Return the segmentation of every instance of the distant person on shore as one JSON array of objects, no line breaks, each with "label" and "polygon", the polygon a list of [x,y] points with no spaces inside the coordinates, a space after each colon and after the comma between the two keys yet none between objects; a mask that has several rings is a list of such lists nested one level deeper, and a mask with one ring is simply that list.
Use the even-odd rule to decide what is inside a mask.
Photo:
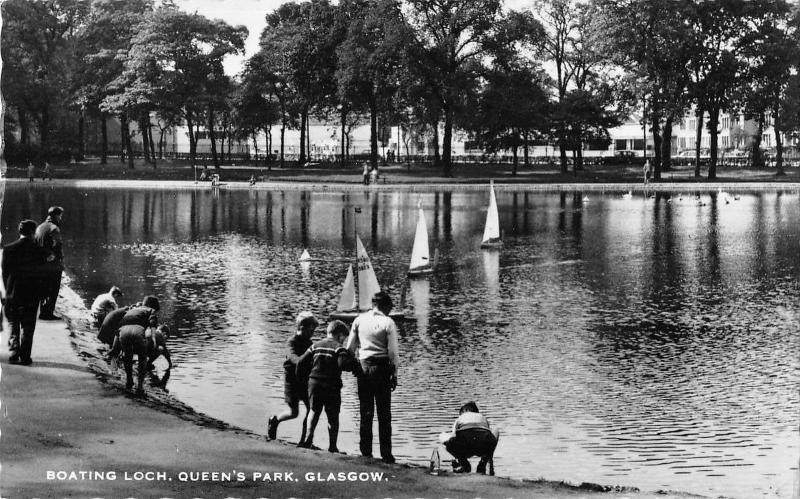
[{"label": "distant person on shore", "polygon": [[249,184],[250,186],[254,186],[255,185],[257,181],[255,175],[251,175],[250,179],[249,180]]},{"label": "distant person on shore", "polygon": [[109,292],[98,295],[91,305],[91,314],[97,327],[101,326],[106,316],[111,312],[118,308],[117,300],[123,295],[122,291],[116,286],[112,286],[109,291]]},{"label": "distant person on shore", "polygon": [[373,184],[377,184],[378,182],[379,175],[378,166],[374,166],[370,172],[370,183]]},{"label": "distant person on shore", "polygon": [[158,327],[158,313],[160,306],[158,299],[154,296],[145,296],[140,306],[133,307],[126,312],[121,321],[119,333],[119,343],[124,355],[124,364],[126,376],[126,390],[131,390],[133,386],[132,373],[133,355],[137,357],[137,381],[136,395],[144,395],[143,381],[147,371],[150,349],[148,343],[153,341],[151,328]]},{"label": "distant person on shore", "polygon": [[390,297],[384,292],[377,292],[372,299],[373,309],[358,316],[354,321],[345,347],[355,356],[357,351],[358,363],[353,371],[357,374],[358,393],[360,410],[360,449],[362,456],[372,457],[373,419],[377,409],[380,450],[382,460],[387,463],[394,463],[395,459],[392,453],[391,396],[397,385],[396,375],[399,362],[398,331],[394,320],[388,317],[393,305]]},{"label": "distant person on shore", "polygon": [[486,474],[487,463],[489,467],[489,474],[494,476],[493,457],[499,438],[499,431],[491,429],[488,421],[479,411],[475,402],[470,401],[462,406],[451,432],[446,432],[440,435],[440,440],[450,454],[456,458],[453,462],[454,473],[466,473],[471,472],[470,457],[479,456],[480,460],[476,470],[477,473]]},{"label": "distant person on shore", "polygon": [[27,168],[27,172],[29,180],[29,182],[34,182],[36,174],[36,169],[32,162],[30,161],[29,160]]},{"label": "distant person on shore", "polygon": [[363,174],[362,172],[363,178],[363,183],[364,185],[368,185],[370,181],[370,175],[369,164],[366,162],[364,162],[363,167]]},{"label": "distant person on shore", "polygon": [[300,358],[297,365],[297,373],[298,379],[308,378],[308,393],[310,408],[310,417],[307,422],[306,439],[300,442],[299,447],[313,448],[313,440],[317,424],[324,408],[328,423],[329,441],[328,452],[340,452],[337,445],[339,426],[339,416],[341,405],[342,371],[352,371],[353,359],[343,345],[349,334],[348,328],[342,321],[334,320],[328,325],[326,338],[313,344]]},{"label": "distant person on shore", "polygon": [[272,440],[276,439],[278,426],[280,422],[296,418],[299,414],[299,405],[302,400],[306,410],[303,422],[301,437],[299,443],[304,442],[306,433],[306,424],[309,413],[308,384],[307,380],[297,379],[297,364],[299,359],[312,345],[311,337],[319,323],[311,312],[303,311],[296,317],[296,332],[289,341],[288,346],[289,348],[283,365],[284,369],[284,399],[289,409],[276,416],[272,416],[268,421],[267,437]]},{"label": "distant person on shore", "polygon": [[46,220],[36,228],[34,239],[37,244],[54,258],[48,258],[48,263],[44,277],[41,308],[39,318],[43,320],[58,320],[54,313],[56,302],[58,298],[64,265],[64,260],[60,228],[64,209],[59,206],[53,206],[48,209]]},{"label": "distant person on shore", "polygon": [[34,243],[36,224],[33,220],[22,220],[18,227],[19,239],[3,248],[1,270],[3,285],[6,292],[6,300],[4,308],[10,327],[9,347],[10,353],[9,362],[16,364],[31,365],[32,344],[36,325],[36,316],[41,296],[41,275],[49,255]]},{"label": "distant person on shore", "polygon": [[46,179],[52,180],[52,171],[49,162],[45,161],[44,166],[42,169],[41,174],[42,181],[48,180]]},{"label": "distant person on shore", "polygon": [[647,186],[648,185],[652,174],[651,169],[651,167],[649,159],[644,161],[645,162],[643,166],[643,181],[645,186]]}]

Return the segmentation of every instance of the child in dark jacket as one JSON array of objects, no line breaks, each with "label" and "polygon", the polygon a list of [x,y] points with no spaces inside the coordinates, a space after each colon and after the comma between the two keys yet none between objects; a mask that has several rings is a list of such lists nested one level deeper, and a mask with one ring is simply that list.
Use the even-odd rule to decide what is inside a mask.
[{"label": "child in dark jacket", "polygon": [[284,399],[289,409],[276,416],[272,416],[268,421],[267,437],[272,440],[276,439],[278,426],[280,422],[296,418],[299,414],[299,404],[301,400],[306,407],[306,412],[303,423],[303,428],[300,440],[301,444],[305,439],[305,427],[309,412],[307,380],[298,378],[296,374],[298,360],[309,348],[312,344],[311,338],[319,323],[311,312],[303,311],[296,318],[297,331],[289,341],[289,350],[283,365],[284,369]]},{"label": "child in dark jacket", "polygon": [[343,322],[335,320],[328,325],[326,338],[313,344],[299,360],[297,366],[297,375],[300,380],[308,375],[308,394],[310,405],[310,418],[307,422],[306,439],[299,444],[300,447],[313,448],[313,441],[315,430],[320,418],[324,408],[328,422],[330,452],[339,452],[337,445],[339,425],[339,415],[341,404],[341,389],[342,385],[341,372],[352,370],[353,360],[349,352],[342,346],[349,334],[349,330]]}]

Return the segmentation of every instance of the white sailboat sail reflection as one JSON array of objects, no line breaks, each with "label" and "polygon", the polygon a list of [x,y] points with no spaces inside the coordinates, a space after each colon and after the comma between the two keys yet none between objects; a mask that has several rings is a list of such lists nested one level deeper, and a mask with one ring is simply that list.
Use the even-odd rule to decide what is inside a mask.
[{"label": "white sailboat sail reflection", "polygon": [[486,299],[487,304],[496,305],[500,302],[500,282],[499,278],[500,260],[500,254],[497,252],[484,251],[482,254],[483,264],[486,282],[486,288],[487,290]]},{"label": "white sailboat sail reflection", "polygon": [[430,282],[426,279],[415,279],[409,281],[412,301],[414,318],[416,319],[417,329],[421,340],[428,346],[431,342],[428,329],[429,325],[430,305]]}]

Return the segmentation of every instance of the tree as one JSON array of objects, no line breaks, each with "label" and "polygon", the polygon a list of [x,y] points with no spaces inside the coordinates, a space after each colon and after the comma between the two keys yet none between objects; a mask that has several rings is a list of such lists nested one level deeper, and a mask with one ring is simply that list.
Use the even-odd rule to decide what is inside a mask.
[{"label": "tree", "polygon": [[[89,0],[52,0],[45,2],[33,2],[25,0],[8,0],[2,4],[3,29],[2,34],[2,50],[3,66],[2,79],[3,95],[8,107],[14,110],[21,137],[21,142],[26,145],[33,144],[34,130],[38,136],[40,153],[46,158],[55,153],[53,141],[62,141],[58,148],[62,151],[76,146],[74,138],[68,129],[61,128],[57,130],[71,104],[70,90],[74,87],[75,76],[79,69],[75,61],[75,41],[78,33],[86,19],[89,8]],[[8,113],[5,119],[12,119]]]},{"label": "tree", "polygon": [[654,144],[653,166],[655,180],[659,179],[662,171],[670,168],[672,126],[675,119],[682,117],[690,105],[690,97],[686,90],[690,81],[689,64],[692,56],[703,48],[697,46],[688,17],[693,10],[692,2],[684,0],[628,0],[617,2],[609,0],[599,0],[597,13],[606,35],[604,48],[613,54],[613,60],[627,71],[632,77],[627,80],[633,84],[633,92],[639,95],[644,123],[649,122]]},{"label": "tree", "polygon": [[752,22],[752,29],[745,33],[741,42],[742,49],[740,53],[745,62],[741,88],[743,107],[746,115],[755,118],[758,128],[752,150],[754,167],[763,166],[763,158],[760,151],[760,143],[766,114],[771,113],[777,153],[776,158],[777,175],[784,175],[782,138],[785,128],[783,124],[784,104],[783,98],[787,91],[793,71],[797,70],[800,53],[800,45],[797,38],[797,27],[793,25],[789,3],[782,1],[771,1],[762,6]]},{"label": "tree", "polygon": [[513,156],[513,164],[512,175],[516,175],[518,167],[518,149],[526,145],[529,137],[548,130],[549,119],[549,100],[545,89],[550,80],[543,72],[521,60],[515,60],[494,68],[486,74],[486,83],[473,107],[474,112],[467,129],[473,132],[476,141],[491,153],[511,149]]},{"label": "tree", "polygon": [[79,42],[85,70],[80,73],[79,85],[75,99],[90,113],[99,116],[101,127],[101,164],[106,164],[108,152],[107,123],[107,114],[100,109],[100,105],[104,98],[112,92],[112,84],[123,72],[123,61],[117,57],[119,52],[125,53],[129,50],[138,24],[153,8],[151,0],[100,0],[93,2],[86,28],[82,31]]},{"label": "tree", "polygon": [[222,63],[224,56],[243,52],[247,30],[243,26],[233,27],[220,20],[210,20],[196,13],[190,14],[180,11],[172,5],[166,5],[156,10],[143,21],[129,51],[123,55],[124,70],[121,76],[115,80],[116,92],[103,100],[103,107],[107,110],[149,110],[167,109],[178,114],[187,125],[190,142],[190,161],[194,166],[196,153],[196,127],[205,120],[210,126],[209,133],[213,134],[213,105],[228,88],[219,83],[225,78]]},{"label": "tree", "polygon": [[482,67],[483,60],[488,53],[503,15],[500,0],[409,0],[406,18],[413,29],[415,41],[408,47],[413,50],[415,68],[423,77],[428,87],[438,101],[444,123],[442,164],[444,176],[452,176],[452,138],[455,119],[464,108],[467,97],[464,89],[476,87],[472,83],[477,77],[476,70]]},{"label": "tree", "polygon": [[406,27],[399,9],[399,4],[393,0],[379,0],[375,2],[363,1],[345,3],[342,8],[350,9],[351,20],[346,37],[337,50],[337,63],[336,76],[340,100],[351,108],[357,109],[363,106],[369,111],[370,123],[370,160],[373,167],[377,167],[378,149],[378,121],[379,115],[391,112],[404,68],[403,47],[408,43],[409,31]]}]

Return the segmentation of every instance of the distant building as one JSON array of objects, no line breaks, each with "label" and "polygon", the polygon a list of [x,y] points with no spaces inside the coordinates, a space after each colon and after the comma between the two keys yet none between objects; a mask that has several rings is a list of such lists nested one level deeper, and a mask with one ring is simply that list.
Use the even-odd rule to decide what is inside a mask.
[{"label": "distant building", "polygon": [[[607,147],[597,149],[586,143],[584,157],[612,156],[626,154],[639,157],[653,154],[653,139],[648,127],[646,135],[641,123],[641,115],[635,114],[619,126],[609,129],[610,143]],[[383,130],[378,142],[378,152],[381,157],[391,156],[401,159],[406,155],[431,157],[434,153],[433,137],[407,137],[400,126],[392,126]],[[308,129],[310,160],[336,160],[341,154],[341,128],[338,123],[311,120]],[[752,144],[757,128],[756,124],[740,115],[722,114],[720,120],[718,143],[720,156],[731,150],[742,150]],[[217,130],[216,135],[217,154],[228,153],[238,156],[263,157],[267,151],[268,136],[262,132],[258,132],[255,143],[252,137],[229,140],[223,130]],[[160,141],[164,154],[170,157],[189,154],[189,138],[186,126],[160,128],[155,116],[151,118],[153,124],[152,133],[157,153]],[[685,155],[693,157],[695,145],[697,118],[691,113],[674,124],[670,141],[673,156]],[[349,156],[363,157],[370,153],[370,131],[368,122],[353,127],[346,142]],[[465,132],[454,130],[452,152],[453,157],[486,157],[486,153]],[[99,155],[101,147],[101,132],[99,119],[86,119],[86,149],[89,154]],[[290,161],[297,160],[300,152],[300,130],[286,129],[284,139],[284,158]],[[121,148],[120,121],[114,117],[107,119],[108,155],[118,155]],[[559,151],[554,145],[541,144],[529,146],[529,157],[557,157]],[[207,129],[197,131],[196,153],[202,157],[211,154],[210,139]],[[771,118],[766,118],[760,147],[767,150],[776,146]],[[280,125],[274,125],[270,130],[271,154],[276,157],[280,155]],[[131,142],[135,153],[142,154],[142,141],[137,122],[132,122],[130,126],[132,134]],[[710,142],[706,117],[701,135],[701,149],[708,149]],[[501,151],[495,155],[507,160],[512,151]],[[784,139],[784,145],[788,146],[797,142]],[[443,130],[439,130],[439,137],[443,137]]]}]

